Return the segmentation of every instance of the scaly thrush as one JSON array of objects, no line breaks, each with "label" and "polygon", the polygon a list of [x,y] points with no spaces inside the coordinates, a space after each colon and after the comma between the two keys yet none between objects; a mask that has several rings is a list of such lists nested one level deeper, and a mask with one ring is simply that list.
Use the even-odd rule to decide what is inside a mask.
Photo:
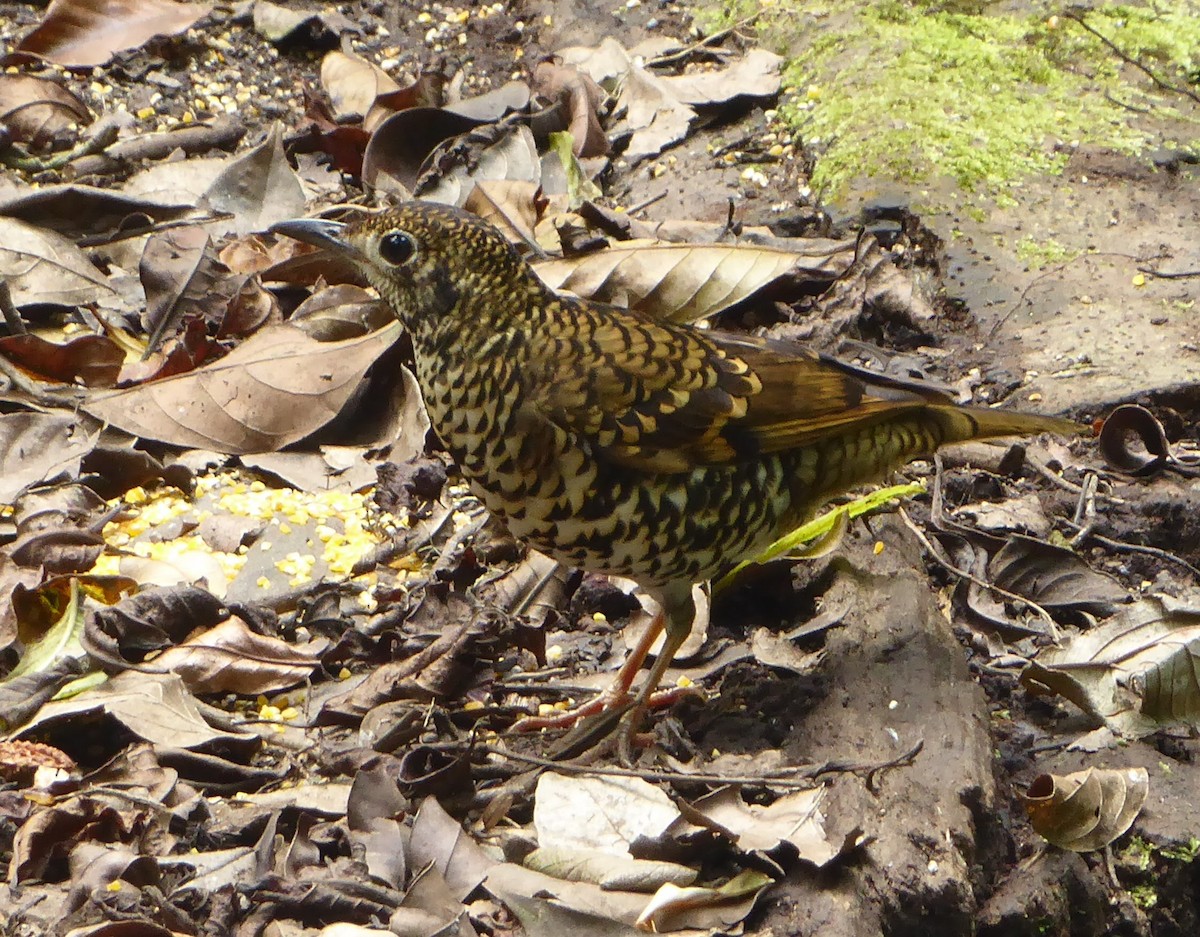
[{"label": "scaly thrush", "polygon": [[759,553],[828,500],[952,442],[1046,431],[1077,433],[1077,424],[1053,417],[957,405],[931,388],[870,376],[787,342],[666,323],[598,302],[556,294],[544,285],[499,230],[474,215],[438,204],[415,202],[348,221],[300,220],[277,224],[272,231],[331,250],[355,262],[411,335],[417,376],[433,426],[483,504],[518,537],[565,564],[631,578],[657,598],[664,612],[621,669],[617,682],[590,707],[603,708],[625,701],[654,636],[665,626],[667,636],[626,728],[630,734],[694,619],[692,585]]}]

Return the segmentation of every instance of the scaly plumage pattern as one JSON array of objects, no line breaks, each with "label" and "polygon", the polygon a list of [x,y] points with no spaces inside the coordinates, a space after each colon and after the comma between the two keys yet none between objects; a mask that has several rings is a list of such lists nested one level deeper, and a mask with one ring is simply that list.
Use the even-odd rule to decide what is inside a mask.
[{"label": "scaly plumage pattern", "polygon": [[789,343],[659,322],[615,307],[552,293],[496,228],[466,211],[415,201],[402,207],[340,223],[312,220],[282,223],[276,231],[340,252],[357,263],[412,336],[418,381],[433,425],[480,499],[518,537],[564,563],[632,578],[663,601],[669,639],[650,679],[656,683],[691,624],[691,585],[759,552],[834,496],[948,444],[983,437],[1052,431],[1075,432],[1075,425],[1057,418],[958,406],[931,389],[863,374]]}]

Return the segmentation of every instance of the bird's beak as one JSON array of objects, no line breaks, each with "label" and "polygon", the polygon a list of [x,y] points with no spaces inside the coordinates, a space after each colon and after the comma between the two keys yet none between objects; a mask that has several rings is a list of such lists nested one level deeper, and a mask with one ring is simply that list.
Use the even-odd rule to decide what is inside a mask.
[{"label": "bird's beak", "polygon": [[354,261],[363,261],[362,254],[345,239],[346,224],[324,219],[298,219],[278,222],[269,228],[269,233],[282,234],[313,246],[324,248],[338,255]]}]

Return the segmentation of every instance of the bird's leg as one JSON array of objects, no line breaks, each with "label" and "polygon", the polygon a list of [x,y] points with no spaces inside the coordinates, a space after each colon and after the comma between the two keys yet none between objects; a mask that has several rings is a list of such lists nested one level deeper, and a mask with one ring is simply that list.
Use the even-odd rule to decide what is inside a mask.
[{"label": "bird's leg", "polygon": [[514,731],[532,731],[545,728],[569,728],[580,719],[623,706],[630,698],[630,691],[637,674],[645,661],[654,643],[664,628],[665,613],[661,608],[651,621],[634,647],[630,650],[612,682],[589,702],[552,716],[530,716],[517,721],[513,726]]},{"label": "bird's leg", "polygon": [[[694,611],[689,598],[686,608],[681,609],[679,605],[667,607],[659,616],[665,626],[666,637],[647,678],[637,694],[635,703],[620,731],[618,742],[620,760],[626,764],[632,763],[632,753],[634,741],[647,712],[652,704],[652,697],[680,648],[690,633]],[[682,618],[680,612],[687,612]]]}]

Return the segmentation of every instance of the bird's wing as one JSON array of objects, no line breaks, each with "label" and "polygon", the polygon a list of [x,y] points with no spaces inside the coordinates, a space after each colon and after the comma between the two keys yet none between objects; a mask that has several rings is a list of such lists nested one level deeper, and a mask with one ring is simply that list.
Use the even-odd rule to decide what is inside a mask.
[{"label": "bird's wing", "polygon": [[555,338],[539,351],[537,372],[526,384],[526,417],[546,421],[588,443],[602,458],[656,472],[683,472],[700,465],[731,463],[811,443],[852,425],[866,425],[900,409],[921,407],[930,399],[948,402],[931,390],[928,396],[898,383],[868,383],[851,369],[820,357],[793,343],[672,326],[602,307],[579,304],[555,331]]}]

